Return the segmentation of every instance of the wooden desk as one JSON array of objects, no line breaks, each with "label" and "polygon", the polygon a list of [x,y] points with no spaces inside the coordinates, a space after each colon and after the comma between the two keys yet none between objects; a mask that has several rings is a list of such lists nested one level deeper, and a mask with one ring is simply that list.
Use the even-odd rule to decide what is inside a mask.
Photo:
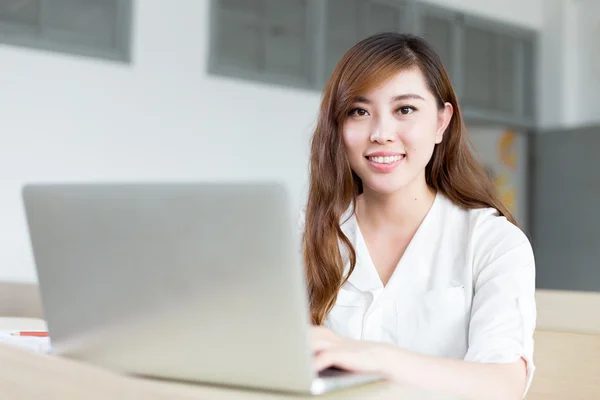
[{"label": "wooden desk", "polygon": [[[7,346],[0,346],[0,392],[3,398],[14,400],[27,400],[41,398],[49,400],[80,399],[92,400],[103,399],[186,400],[197,399],[220,400],[255,399],[275,400],[280,399],[346,399],[367,400],[371,399],[438,400],[450,399],[450,397],[408,389],[392,383],[379,383],[340,391],[317,397],[289,395],[215,387],[138,378],[118,374],[87,364],[54,356],[43,355]],[[42,329],[46,325],[40,320],[0,319],[0,326],[4,329]],[[26,327],[20,324],[26,322]]]}]

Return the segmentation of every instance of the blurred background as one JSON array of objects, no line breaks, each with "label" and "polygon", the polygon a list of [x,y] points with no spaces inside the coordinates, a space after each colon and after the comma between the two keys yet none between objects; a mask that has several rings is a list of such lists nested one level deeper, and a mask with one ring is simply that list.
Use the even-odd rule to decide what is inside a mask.
[{"label": "blurred background", "polygon": [[450,73],[466,119],[473,146],[509,206],[532,241],[538,262],[538,288],[600,291],[600,162],[595,153],[600,147],[600,2],[594,0],[87,0],[0,0],[0,281],[37,282],[20,194],[24,182],[243,180],[277,179],[287,184],[296,210],[302,206],[307,192],[309,139],[317,117],[321,89],[338,60],[349,47],[368,34],[390,30],[420,34],[435,46]]}]

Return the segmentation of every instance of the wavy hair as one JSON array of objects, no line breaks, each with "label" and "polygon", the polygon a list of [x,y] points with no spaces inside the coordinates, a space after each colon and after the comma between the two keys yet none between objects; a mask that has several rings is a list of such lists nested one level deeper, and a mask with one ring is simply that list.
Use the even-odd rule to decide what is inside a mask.
[{"label": "wavy hair", "polygon": [[[351,48],[338,63],[324,89],[317,123],[311,142],[309,188],[302,241],[302,248],[306,271],[312,323],[320,326],[335,303],[338,292],[353,271],[356,264],[356,253],[350,241],[341,229],[341,218],[362,191],[362,181],[351,169],[345,151],[341,129],[354,102],[359,96],[380,85],[401,71],[418,68],[424,76],[428,88],[435,98],[440,109],[448,102],[453,106],[454,112],[441,143],[437,144],[425,171],[426,183],[433,189],[446,195],[454,204],[468,209],[488,207],[494,208],[511,222],[516,224],[508,209],[502,204],[493,184],[470,150],[465,128],[458,102],[449,77],[438,55],[424,39],[414,35],[395,33],[380,33],[364,39]],[[349,272],[344,276],[345,262],[349,262]],[[347,251],[347,261],[342,256],[342,247]]]}]

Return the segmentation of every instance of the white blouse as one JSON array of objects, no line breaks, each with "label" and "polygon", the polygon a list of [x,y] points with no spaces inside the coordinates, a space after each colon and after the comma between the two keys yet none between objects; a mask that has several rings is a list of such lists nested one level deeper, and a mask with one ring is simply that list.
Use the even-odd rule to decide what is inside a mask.
[{"label": "white blouse", "polygon": [[372,261],[354,215],[343,217],[342,229],[354,246],[357,257],[355,269],[338,295],[336,303],[325,320],[325,325],[338,334],[351,338],[389,343],[420,353],[477,362],[498,363],[514,362],[522,358],[527,362],[527,389],[530,384],[535,367],[533,363],[533,335],[536,321],[534,256],[529,241],[523,232],[492,208],[464,210],[440,193],[436,197],[432,206],[406,250],[385,288]]}]

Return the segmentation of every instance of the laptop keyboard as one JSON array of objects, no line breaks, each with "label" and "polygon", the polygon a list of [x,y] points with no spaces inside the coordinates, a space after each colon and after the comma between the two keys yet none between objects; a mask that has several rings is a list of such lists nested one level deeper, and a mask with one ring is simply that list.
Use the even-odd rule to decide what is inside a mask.
[{"label": "laptop keyboard", "polygon": [[352,372],[333,367],[331,367],[319,372],[318,377],[321,378],[335,378],[337,377],[350,375],[353,373]]}]

